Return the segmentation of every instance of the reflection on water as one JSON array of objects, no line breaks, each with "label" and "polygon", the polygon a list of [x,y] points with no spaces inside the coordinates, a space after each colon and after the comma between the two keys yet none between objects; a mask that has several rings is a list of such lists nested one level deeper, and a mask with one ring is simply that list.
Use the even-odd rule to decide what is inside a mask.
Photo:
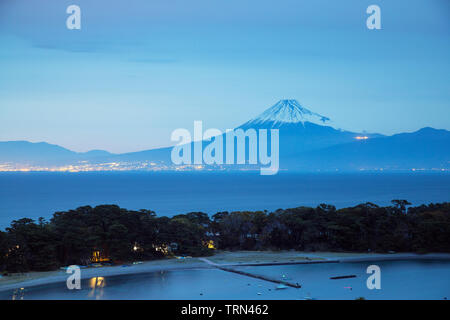
[{"label": "reflection on water", "polygon": [[89,292],[88,297],[90,298],[94,297],[97,301],[103,297],[104,292],[103,288],[105,287],[106,283],[106,281],[104,277],[94,277],[89,280],[89,285],[92,290]]},{"label": "reflection on water", "polygon": [[12,300],[24,300],[25,292],[25,288],[17,288],[19,289],[15,289],[12,295]]},{"label": "reflection on water", "polygon": [[[269,300],[340,299],[352,300],[361,297],[368,299],[434,299],[439,300],[450,297],[450,261],[398,261],[342,263],[247,267],[238,267],[247,272],[263,275],[277,279],[301,283],[302,289],[288,288],[279,289],[274,283],[216,269],[202,269],[156,272],[145,274],[110,277],[95,277],[81,281],[81,290],[68,290],[65,282],[37,287],[21,288],[7,292],[0,292],[0,299],[52,299],[56,300],[119,299],[180,300],[186,299],[199,300],[203,299],[218,300],[231,300],[235,299],[252,300],[265,299]],[[369,290],[366,285],[367,275],[366,270],[369,264],[378,264],[381,269],[381,290]],[[354,278],[330,280],[331,276],[339,276],[353,274]]]}]

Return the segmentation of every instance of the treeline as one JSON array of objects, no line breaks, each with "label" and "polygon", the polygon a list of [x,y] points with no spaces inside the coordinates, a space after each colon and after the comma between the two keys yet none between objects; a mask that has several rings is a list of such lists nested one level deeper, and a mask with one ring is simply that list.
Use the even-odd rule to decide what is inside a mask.
[{"label": "treeline", "polygon": [[403,200],[394,200],[392,206],[382,207],[369,203],[337,210],[334,206],[322,204],[315,208],[301,207],[270,212],[265,211],[249,212],[219,212],[211,217],[201,212],[193,212],[172,217],[157,217],[153,211],[146,210],[134,211],[124,209],[114,205],[102,205],[94,208],[87,206],[64,212],[56,212],[49,222],[41,218],[37,222],[27,218],[13,221],[10,227],[0,234],[0,271],[21,272],[32,270],[49,270],[73,264],[88,264],[94,261],[109,261],[116,264],[130,261],[156,259],[168,255],[183,255],[202,256],[212,254],[214,248],[230,250],[282,250],[290,249],[305,251],[406,252],[450,252],[450,203],[424,205],[406,208],[410,204]]}]

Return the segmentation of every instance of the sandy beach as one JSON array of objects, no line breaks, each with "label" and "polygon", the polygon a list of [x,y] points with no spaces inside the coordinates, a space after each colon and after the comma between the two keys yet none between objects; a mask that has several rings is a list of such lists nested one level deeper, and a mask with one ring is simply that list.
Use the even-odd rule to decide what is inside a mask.
[{"label": "sandy beach", "polygon": [[[81,269],[81,279],[89,279],[95,277],[104,277],[148,273],[162,271],[169,271],[204,268],[214,268],[214,265],[227,266],[239,266],[278,265],[312,263],[333,263],[350,262],[396,260],[441,259],[450,260],[450,254],[444,253],[432,253],[426,254],[404,253],[380,254],[372,253],[312,252],[278,251],[218,251],[214,256],[203,258],[193,258],[177,259],[173,258],[143,262],[138,264],[130,264],[115,266],[106,266],[85,268]],[[19,274],[13,274],[6,276],[0,277],[0,291],[5,291],[23,287],[29,287],[61,282],[65,282],[69,275],[62,269],[60,270],[41,272],[31,272]]]}]

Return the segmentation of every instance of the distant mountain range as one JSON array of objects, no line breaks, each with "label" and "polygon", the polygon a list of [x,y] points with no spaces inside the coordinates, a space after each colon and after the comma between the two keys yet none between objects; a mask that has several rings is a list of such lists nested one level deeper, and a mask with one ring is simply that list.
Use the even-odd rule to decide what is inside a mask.
[{"label": "distant mountain range", "polygon": [[[279,129],[280,143],[280,169],[308,171],[363,170],[377,170],[450,169],[450,131],[427,127],[411,133],[401,133],[390,136],[373,133],[357,133],[334,128],[330,118],[311,111],[303,107],[295,100],[282,100],[262,113],[262,114],[238,127],[244,130],[251,129]],[[170,155],[172,148],[162,148],[122,154],[112,154],[106,151],[96,150],[83,153],[77,153],[59,146],[46,143],[33,143],[25,141],[0,142],[0,170],[19,168],[30,168],[34,169],[60,167],[76,170],[125,170],[176,169],[172,163]],[[206,146],[209,142],[204,141],[202,146]]]},{"label": "distant mountain range", "polygon": [[446,130],[440,130],[427,127],[412,133],[403,133],[385,137],[370,138],[366,140],[354,141],[347,143],[335,145],[320,149],[294,155],[288,159],[286,164],[290,169],[307,170],[314,170],[318,169],[327,170],[377,170],[381,169],[385,170],[426,169],[450,169],[450,132]]},{"label": "distant mountain range", "polygon": [[42,163],[67,163],[67,161],[84,160],[100,157],[107,157],[112,155],[111,153],[101,150],[93,150],[83,153],[78,153],[62,147],[44,142],[34,143],[26,141],[7,141],[5,142],[0,142],[0,163],[10,162],[19,163],[33,163],[37,164]]}]

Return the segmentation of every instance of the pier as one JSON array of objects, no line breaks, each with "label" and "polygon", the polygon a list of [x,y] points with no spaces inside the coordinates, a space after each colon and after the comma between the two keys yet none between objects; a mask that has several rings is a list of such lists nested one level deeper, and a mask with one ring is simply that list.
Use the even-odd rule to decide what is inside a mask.
[{"label": "pier", "polygon": [[201,258],[199,259],[214,267],[227,272],[230,272],[257,279],[270,282],[284,285],[290,287],[299,289],[301,286],[300,284],[296,283],[289,282],[284,280],[280,280],[272,278],[266,276],[258,275],[234,269],[230,267],[217,264],[205,258]]}]

